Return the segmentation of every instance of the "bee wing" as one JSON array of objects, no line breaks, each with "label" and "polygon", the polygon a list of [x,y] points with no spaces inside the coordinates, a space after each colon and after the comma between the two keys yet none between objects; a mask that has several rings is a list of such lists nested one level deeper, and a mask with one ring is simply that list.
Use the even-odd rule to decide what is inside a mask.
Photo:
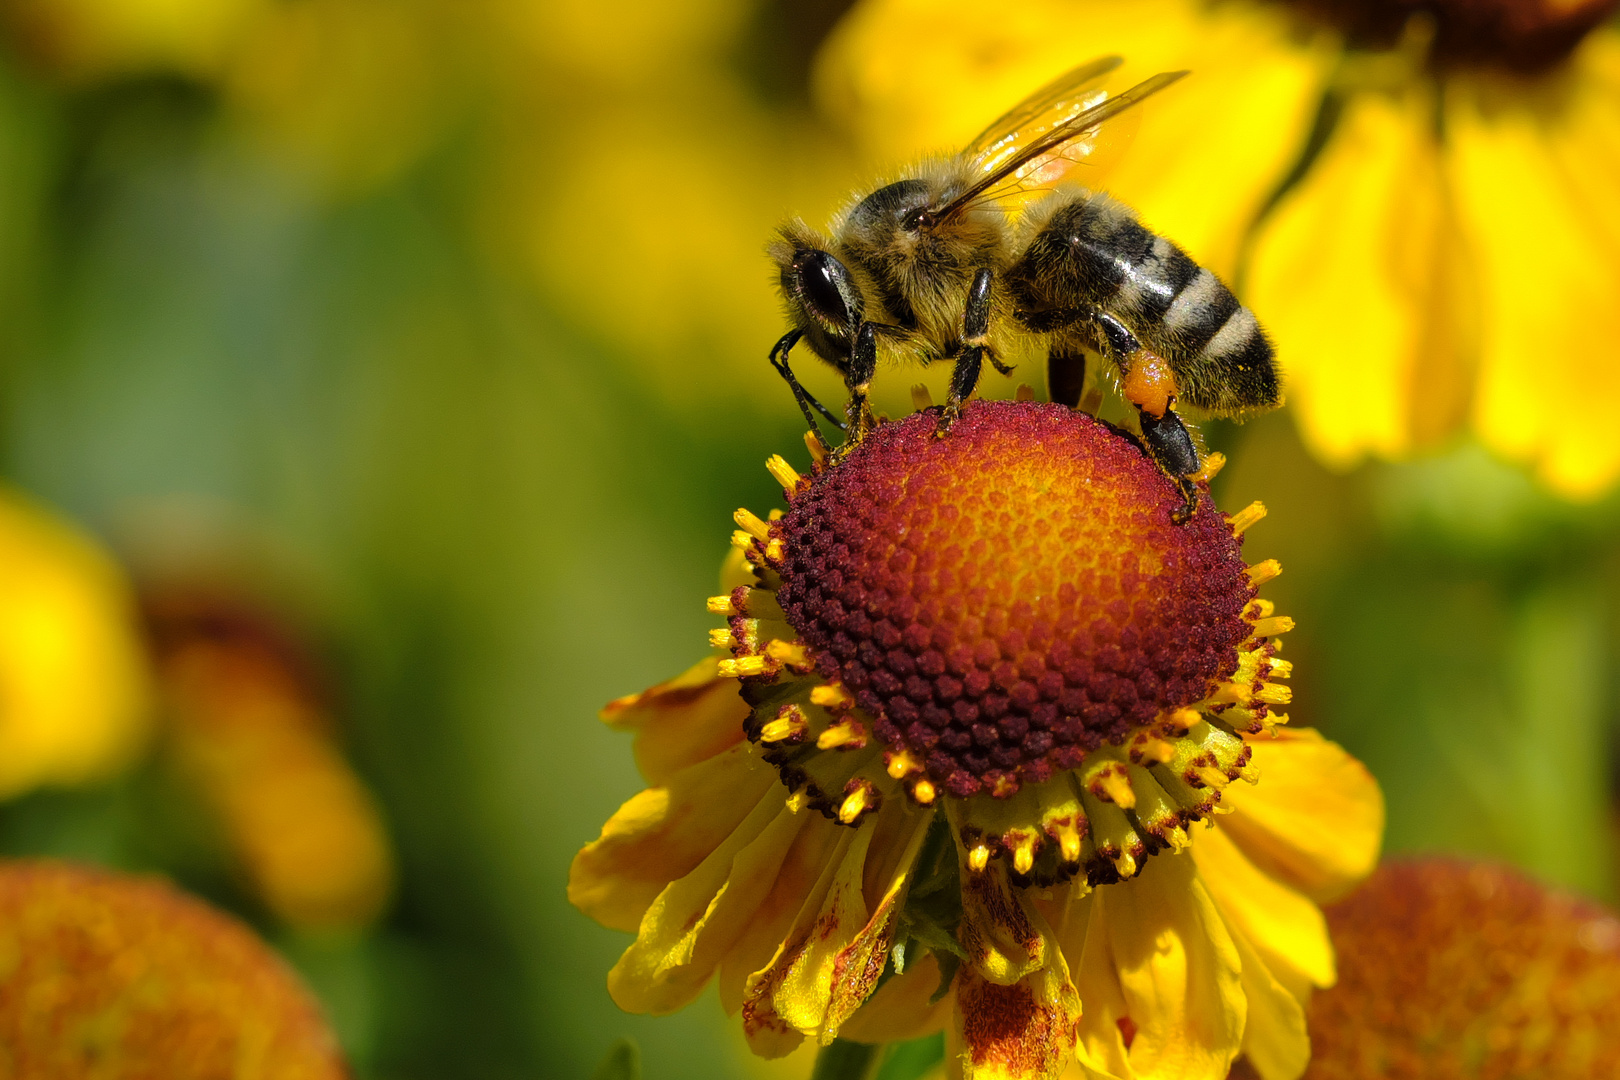
[{"label": "bee wing", "polygon": [[1099,57],[1070,69],[1037,90],[993,122],[964,148],[962,155],[987,172],[1019,147],[1107,97],[1100,85],[1105,77],[1121,65],[1123,59],[1116,55]]},{"label": "bee wing", "polygon": [[980,201],[1004,201],[1052,184],[1101,145],[1105,123],[1188,74],[1184,71],[1159,73],[1114,96],[1107,96],[1096,83],[1119,63],[1116,57],[1106,57],[1077,68],[1052,82],[993,124],[970,145],[965,154],[982,176],[937,213],[940,218],[949,217]]}]

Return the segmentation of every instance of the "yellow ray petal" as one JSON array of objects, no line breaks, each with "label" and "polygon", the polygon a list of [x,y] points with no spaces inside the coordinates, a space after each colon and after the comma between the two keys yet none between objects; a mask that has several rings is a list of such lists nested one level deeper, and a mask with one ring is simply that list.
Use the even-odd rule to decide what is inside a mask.
[{"label": "yellow ray petal", "polygon": [[1131,1065],[1124,1031],[1130,1030],[1134,1042],[1135,1022],[1129,1018],[1129,1007],[1121,987],[1103,911],[1098,902],[1097,892],[1073,902],[1068,908],[1060,937],[1063,953],[1074,968],[1074,978],[1083,1006],[1079,1027],[1079,1054],[1069,1074],[1076,1078],[1133,1080],[1137,1075]]},{"label": "yellow ray petal", "polygon": [[719,981],[720,998],[726,1012],[734,1016],[742,1006],[748,977],[767,966],[790,933],[807,897],[813,895],[849,830],[817,813],[800,811],[807,821],[778,871],[775,883],[744,931],[721,962]]},{"label": "yellow ray petal", "polygon": [[1281,982],[1304,1001],[1311,986],[1326,987],[1335,982],[1334,954],[1325,919],[1316,904],[1293,888],[1259,871],[1219,827],[1212,830],[1199,830],[1191,852],[1200,876],[1234,934],[1241,931]]},{"label": "yellow ray petal", "polygon": [[1162,854],[1152,859],[1137,879],[1098,890],[1095,901],[1100,906],[1128,1016],[1136,1029],[1127,1055],[1132,1068],[1143,1077],[1171,1076],[1191,1080],[1224,1080],[1241,1043],[1246,1013],[1238,951],[1190,858]]},{"label": "yellow ray petal", "polygon": [[1262,1080],[1298,1080],[1309,1062],[1311,1044],[1307,1033],[1304,1009],[1300,1000],[1277,980],[1241,929],[1230,926],[1242,965],[1242,985],[1247,1004],[1247,1018],[1243,1034],[1242,1053]]},{"label": "yellow ray petal", "polygon": [[1276,738],[1259,738],[1249,742],[1262,779],[1258,785],[1231,785],[1222,798],[1234,812],[1222,817],[1218,826],[1256,867],[1322,903],[1334,899],[1370,873],[1377,861],[1384,826],[1384,804],[1381,790],[1365,766],[1312,729],[1277,729]]},{"label": "yellow ray petal", "polygon": [[601,712],[602,719],[616,729],[636,732],[635,751],[637,765],[650,786],[666,784],[672,775],[743,740],[743,724],[750,711],[737,692],[737,681],[718,676],[716,657],[706,658],[675,678],[609,703]]},{"label": "yellow ray petal", "polygon": [[647,908],[669,883],[688,874],[737,828],[778,780],[774,769],[750,755],[748,745],[740,745],[674,774],[668,787],[650,788],[629,799],[604,826],[600,837],[579,852],[571,867],[568,894],[571,903],[609,928],[636,931]]},{"label": "yellow ray petal", "polygon": [[[1459,375],[1461,343],[1443,341],[1435,320],[1452,319],[1442,302],[1443,252],[1452,247],[1454,231],[1431,127],[1433,100],[1416,90],[1402,97],[1360,93],[1349,100],[1329,142],[1308,173],[1279,203],[1258,230],[1249,270],[1246,298],[1274,337],[1287,379],[1288,396],[1309,447],[1328,463],[1346,467],[1368,452],[1395,457],[1411,450],[1416,417],[1427,435],[1461,421],[1468,375]],[[1446,380],[1432,374],[1441,368],[1454,374]]]},{"label": "yellow ray petal", "polygon": [[1484,337],[1474,422],[1483,442],[1500,454],[1532,464],[1550,487],[1574,498],[1595,498],[1620,475],[1620,440],[1614,439],[1611,419],[1620,409],[1620,231],[1620,171],[1615,167],[1620,154],[1620,66],[1614,32],[1594,33],[1562,76],[1538,88],[1480,78],[1457,82],[1447,100],[1448,174],[1457,196],[1465,233],[1483,273]]},{"label": "yellow ray petal", "polygon": [[700,991],[726,951],[741,933],[768,892],[782,861],[806,819],[792,814],[772,792],[759,800],[752,813],[690,873],[672,883],[659,894],[642,919],[637,937],[608,975],[608,988],[615,1002],[626,1011],[658,1014],[670,1012],[690,1002]]}]

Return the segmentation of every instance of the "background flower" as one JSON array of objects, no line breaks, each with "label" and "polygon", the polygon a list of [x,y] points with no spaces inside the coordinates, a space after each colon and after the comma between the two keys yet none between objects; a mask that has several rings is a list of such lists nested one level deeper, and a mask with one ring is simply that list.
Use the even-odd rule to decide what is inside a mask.
[{"label": "background flower", "polygon": [[334,1039],[311,998],[279,958],[243,926],[161,882],[47,861],[23,861],[0,864],[0,945],[12,959],[0,984],[0,1033],[11,1067],[20,1075],[78,1078],[192,1077],[262,1077],[266,1080],[337,1080],[347,1074]]}]

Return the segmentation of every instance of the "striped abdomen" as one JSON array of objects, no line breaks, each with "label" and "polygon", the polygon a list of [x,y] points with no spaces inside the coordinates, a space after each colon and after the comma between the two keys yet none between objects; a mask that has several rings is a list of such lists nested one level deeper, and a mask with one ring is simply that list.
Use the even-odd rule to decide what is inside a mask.
[{"label": "striped abdomen", "polygon": [[1273,408],[1280,400],[1273,350],[1251,311],[1243,307],[1223,283],[1174,244],[1143,227],[1129,208],[1105,195],[1074,192],[1047,215],[1017,263],[1010,270],[1007,278],[1022,309],[1059,311],[1079,306],[1099,308],[1126,324],[1147,347],[1166,358],[1175,374],[1180,401],[1222,415]]}]

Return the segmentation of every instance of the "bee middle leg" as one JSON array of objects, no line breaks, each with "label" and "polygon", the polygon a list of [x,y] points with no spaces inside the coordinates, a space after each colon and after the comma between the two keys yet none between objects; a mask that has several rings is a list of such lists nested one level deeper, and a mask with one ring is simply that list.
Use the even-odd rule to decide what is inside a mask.
[{"label": "bee middle leg", "polygon": [[868,398],[870,384],[875,374],[877,357],[876,338],[877,324],[862,321],[853,339],[851,353],[845,376],[850,395],[846,407],[848,423],[849,443],[857,442],[875,426]]},{"label": "bee middle leg", "polygon": [[1086,374],[1086,355],[1083,349],[1075,347],[1061,347],[1055,345],[1049,349],[1047,365],[1049,400],[1073,408],[1078,407],[1084,393]]},{"label": "bee middle leg", "polygon": [[949,385],[946,403],[941,415],[940,430],[943,434],[959,414],[963,403],[976,389],[986,358],[1000,374],[1009,375],[1013,368],[1003,363],[994,353],[988,343],[991,302],[992,270],[982,267],[976,274],[969,290],[963,318],[963,346],[955,361]]}]

